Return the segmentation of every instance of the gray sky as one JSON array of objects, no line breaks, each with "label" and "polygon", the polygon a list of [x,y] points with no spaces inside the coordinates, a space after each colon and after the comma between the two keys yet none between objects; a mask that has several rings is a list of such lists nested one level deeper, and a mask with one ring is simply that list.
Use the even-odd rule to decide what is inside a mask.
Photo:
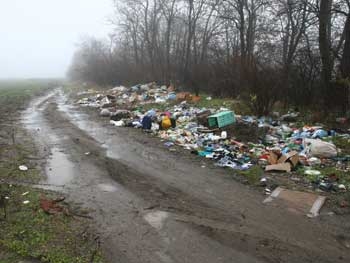
[{"label": "gray sky", "polygon": [[0,11],[0,78],[32,78],[39,77],[43,78],[52,77],[63,77],[69,65],[77,43],[83,37],[88,35],[102,38],[107,36],[111,29],[107,21],[113,12],[113,7],[112,0],[1,0]]}]

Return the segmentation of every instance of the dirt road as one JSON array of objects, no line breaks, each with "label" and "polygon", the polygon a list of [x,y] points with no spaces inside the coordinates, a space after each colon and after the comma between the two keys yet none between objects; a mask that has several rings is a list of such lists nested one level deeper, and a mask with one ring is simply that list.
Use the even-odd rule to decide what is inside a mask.
[{"label": "dirt road", "polygon": [[64,192],[73,201],[88,210],[93,218],[92,222],[102,241],[102,247],[109,262],[167,262],[191,263],[238,262],[350,262],[350,223],[347,217],[323,216],[311,220],[302,215],[289,212],[280,204],[263,205],[264,195],[232,179],[232,171],[217,168],[180,150],[171,153],[159,140],[138,130],[110,127],[106,121],[72,106],[61,91],[56,91],[38,99],[23,113],[23,123],[34,135],[43,155],[48,157],[45,169],[47,177],[42,183],[53,189]]}]

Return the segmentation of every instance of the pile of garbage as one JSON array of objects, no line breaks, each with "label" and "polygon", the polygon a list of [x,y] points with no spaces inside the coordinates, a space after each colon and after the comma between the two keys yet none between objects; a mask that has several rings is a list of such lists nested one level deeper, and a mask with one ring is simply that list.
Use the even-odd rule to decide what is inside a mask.
[{"label": "pile of garbage", "polygon": [[[329,179],[317,171],[314,167],[327,166],[332,166],[345,172],[349,171],[348,161],[350,157],[339,158],[339,150],[332,142],[332,137],[339,136],[350,139],[350,134],[345,132],[340,134],[333,130],[327,130],[320,126],[311,126],[297,127],[296,122],[299,114],[294,112],[281,116],[276,113],[274,118],[257,118],[253,116],[241,116],[226,108],[211,108],[197,107],[197,102],[202,99],[187,92],[176,92],[174,87],[159,86],[154,83],[149,83],[128,88],[120,86],[100,93],[92,92],[84,93],[85,97],[77,101],[80,105],[99,109],[102,117],[110,118],[110,124],[119,127],[134,127],[155,134],[165,141],[164,146],[171,148],[176,145],[180,146],[204,158],[212,159],[218,167],[227,167],[237,170],[247,170],[257,164],[267,172],[278,171],[289,173],[301,166],[305,169],[305,175],[316,175],[320,189],[336,189],[345,190],[350,187],[338,182],[332,182],[332,187],[325,187]],[[260,134],[256,141],[241,141],[235,129],[240,126],[246,131],[253,130],[266,131]],[[203,99],[211,101],[211,96]]]}]

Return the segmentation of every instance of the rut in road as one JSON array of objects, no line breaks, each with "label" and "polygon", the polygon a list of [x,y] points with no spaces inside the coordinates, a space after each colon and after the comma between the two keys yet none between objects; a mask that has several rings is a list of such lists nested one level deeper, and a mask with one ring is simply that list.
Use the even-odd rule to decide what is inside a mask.
[{"label": "rut in road", "polygon": [[[350,252],[342,244],[336,241],[336,234],[342,230],[331,225],[326,228],[319,222],[311,222],[300,216],[295,215],[278,208],[262,206],[261,201],[263,197],[250,189],[234,181],[222,169],[203,169],[195,162],[183,154],[175,156],[156,145],[156,139],[134,130],[110,128],[99,119],[95,119],[66,104],[66,100],[61,92],[52,94],[32,107],[24,118],[30,119],[34,124],[30,127],[43,147],[54,148],[66,156],[65,162],[72,164],[72,179],[64,185],[64,191],[70,199],[91,211],[96,228],[100,234],[104,249],[111,262],[336,262],[346,258]],[[35,130],[35,126],[40,126],[40,131]]]}]

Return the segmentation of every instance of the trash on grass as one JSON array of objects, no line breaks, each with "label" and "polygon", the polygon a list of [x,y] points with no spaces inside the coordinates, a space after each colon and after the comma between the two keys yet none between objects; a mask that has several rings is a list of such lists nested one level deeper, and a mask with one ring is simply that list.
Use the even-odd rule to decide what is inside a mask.
[{"label": "trash on grass", "polygon": [[[349,170],[348,162],[350,158],[344,161],[336,160],[339,152],[332,141],[335,136],[343,136],[350,139],[350,135],[345,132],[338,133],[321,125],[313,126],[297,126],[297,121],[300,113],[291,111],[287,114],[275,113],[270,117],[242,116],[224,107],[197,107],[200,98],[188,92],[177,92],[174,86],[160,86],[153,82],[148,84],[141,84],[128,88],[122,86],[101,92],[87,93],[85,98],[78,101],[81,106],[97,108],[101,115],[110,118],[110,124],[119,127],[140,128],[159,137],[164,143],[164,147],[168,147],[170,151],[177,151],[174,145],[179,146],[197,155],[215,162],[216,166],[238,170],[247,170],[256,165],[260,166],[269,172],[280,171],[287,173],[293,172],[293,176],[296,177],[296,172],[300,167],[307,170],[299,174],[302,177],[305,173],[305,178],[319,178],[321,174],[311,172],[323,166],[334,167],[339,170],[345,171]],[[330,184],[332,189],[343,189],[338,186],[344,185],[345,189],[349,188],[343,179],[336,183],[329,183],[327,178],[321,177],[318,183],[320,189],[328,189]],[[213,97],[206,97],[205,101],[210,101]]]},{"label": "trash on grass", "polygon": [[64,200],[64,198],[57,199],[55,200],[49,199],[44,196],[43,195],[40,199],[40,206],[42,210],[46,213],[51,215],[59,213],[64,211],[64,208],[61,206],[56,203],[58,203]]},{"label": "trash on grass", "polygon": [[24,165],[20,165],[22,166],[19,166],[19,170],[24,171],[28,171],[28,167]]},{"label": "trash on grass", "polygon": [[284,204],[286,209],[294,213],[307,215],[308,217],[313,218],[318,216],[320,211],[326,200],[326,197],[317,195],[310,193],[295,191],[290,190],[280,187],[278,187],[273,191],[269,197],[265,199],[263,203],[267,204],[276,200],[280,200]]}]

